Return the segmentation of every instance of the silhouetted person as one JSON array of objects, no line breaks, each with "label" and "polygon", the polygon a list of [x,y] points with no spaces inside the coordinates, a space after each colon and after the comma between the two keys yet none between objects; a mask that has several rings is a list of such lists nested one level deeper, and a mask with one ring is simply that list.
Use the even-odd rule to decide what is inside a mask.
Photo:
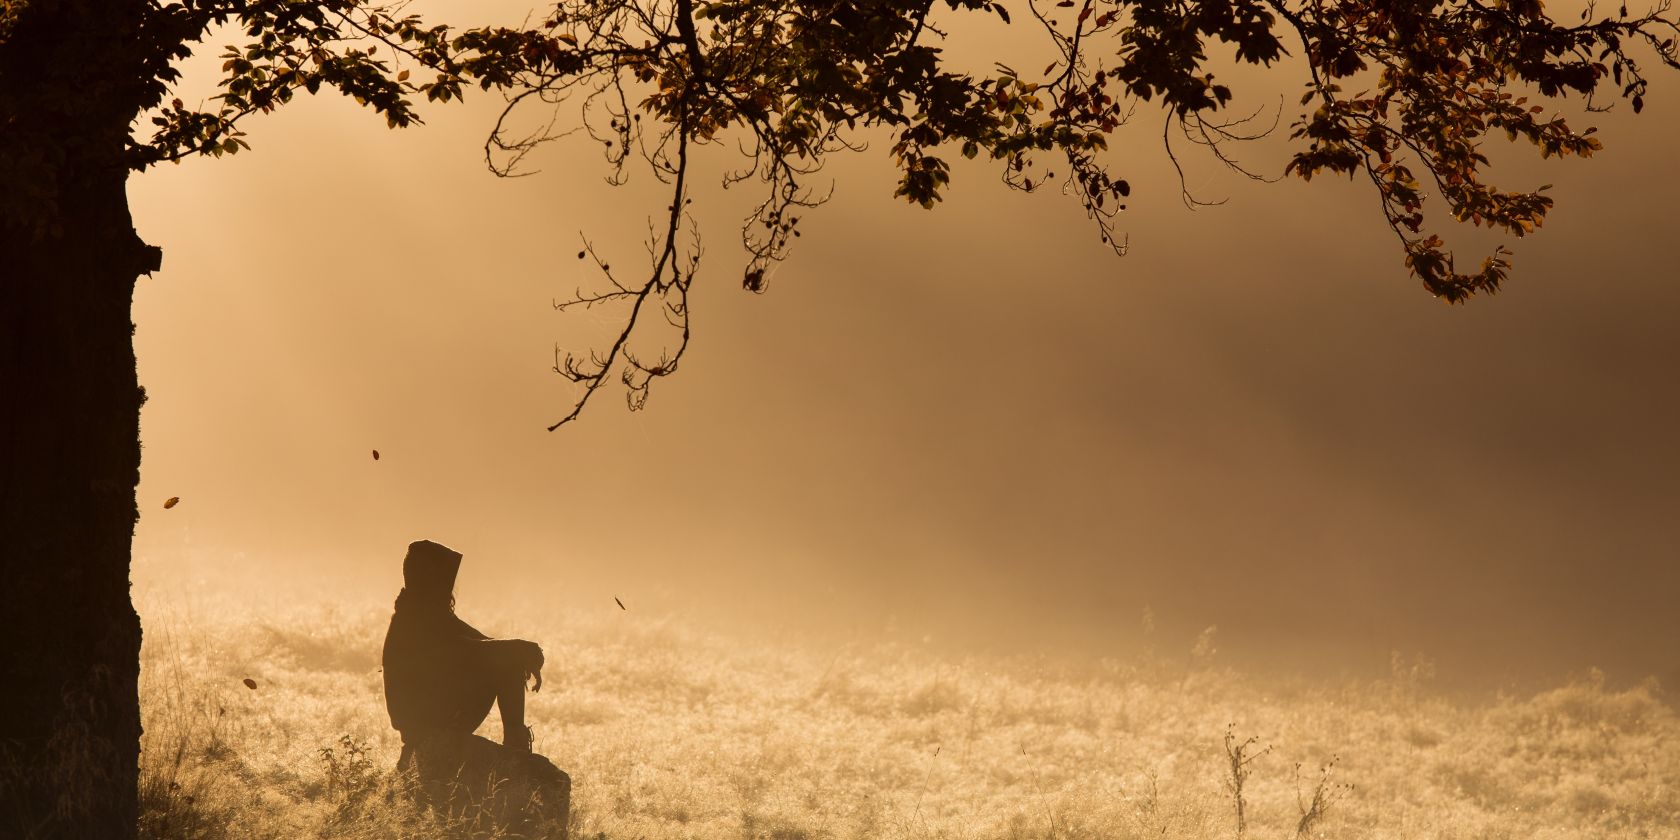
[{"label": "silhouetted person", "polygon": [[[569,778],[544,758],[532,754],[532,733],[524,722],[524,693],[529,679],[539,689],[544,658],[539,646],[527,640],[490,638],[454,615],[454,585],[463,555],[438,543],[422,540],[410,544],[404,562],[404,587],[398,596],[382,653],[387,710],[404,743],[398,767],[420,783],[420,798],[458,817],[471,804],[470,819],[503,820],[510,809],[530,816],[534,806],[541,818],[563,820],[569,801]],[[504,732],[501,747],[473,734],[495,705],[499,708]]]},{"label": "silhouetted person", "polygon": [[392,723],[407,743],[414,737],[441,731],[471,734],[484,722],[493,704],[500,706],[504,745],[529,751],[531,744],[530,730],[524,725],[524,695],[528,678],[535,678],[539,687],[543,656],[539,646],[527,640],[493,640],[455,615],[453,590],[462,555],[433,541],[412,542],[404,561],[404,587],[398,596],[384,647],[383,660],[386,700]]}]

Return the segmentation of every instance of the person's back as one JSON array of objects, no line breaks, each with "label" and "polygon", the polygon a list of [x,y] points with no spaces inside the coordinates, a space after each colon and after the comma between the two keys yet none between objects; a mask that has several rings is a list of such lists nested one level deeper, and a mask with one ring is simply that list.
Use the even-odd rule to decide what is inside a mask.
[{"label": "person's back", "polygon": [[423,541],[412,544],[404,563],[405,585],[398,597],[384,645],[383,662],[386,702],[393,726],[407,738],[438,730],[471,733],[482,723],[497,698],[492,686],[496,679],[478,646],[489,638],[454,615],[452,590],[462,555],[435,543]]}]

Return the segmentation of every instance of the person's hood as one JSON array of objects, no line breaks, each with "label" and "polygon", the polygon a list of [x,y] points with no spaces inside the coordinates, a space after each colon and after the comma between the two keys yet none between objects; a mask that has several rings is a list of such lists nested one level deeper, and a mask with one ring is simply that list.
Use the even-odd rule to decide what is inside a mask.
[{"label": "person's hood", "polygon": [[446,595],[452,593],[463,554],[438,543],[428,540],[418,540],[409,545],[403,568],[405,589],[418,593]]}]

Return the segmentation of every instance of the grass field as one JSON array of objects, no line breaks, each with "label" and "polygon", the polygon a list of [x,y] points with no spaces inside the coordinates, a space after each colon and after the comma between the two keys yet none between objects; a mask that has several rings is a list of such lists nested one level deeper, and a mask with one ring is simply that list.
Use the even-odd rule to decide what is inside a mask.
[{"label": "grass field", "polygon": [[[1250,838],[1680,838],[1680,720],[1654,685],[1612,690],[1593,677],[1537,694],[1465,705],[1431,693],[1425,668],[1396,667],[1392,680],[1335,684],[1261,679],[1222,668],[1204,641],[1199,653],[1073,664],[1024,659],[944,659],[916,645],[876,644],[847,647],[790,641],[744,643],[628,613],[548,621],[471,613],[474,623],[542,641],[548,654],[547,684],[527,705],[540,749],[574,777],[575,836],[595,838],[915,838],[1234,838],[1239,834],[1230,748],[1248,742],[1241,795]],[[437,827],[385,793],[399,745],[384,715],[378,659],[388,609],[257,613],[230,608],[144,603],[142,836],[157,838],[386,838],[435,836]],[[493,714],[481,733],[499,733]]]}]

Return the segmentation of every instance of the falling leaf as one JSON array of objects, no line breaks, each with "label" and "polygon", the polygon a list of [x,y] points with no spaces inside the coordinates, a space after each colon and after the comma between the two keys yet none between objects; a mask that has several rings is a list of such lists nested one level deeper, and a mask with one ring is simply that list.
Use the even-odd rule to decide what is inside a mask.
[{"label": "falling leaf", "polygon": [[623,603],[619,598],[615,596],[614,598],[615,602],[619,606],[621,610],[628,610]]},{"label": "falling leaf", "polygon": [[250,678],[243,679],[243,683],[248,689],[255,690],[257,689],[257,684],[255,680]]},{"label": "falling leaf", "polygon": [[373,460],[378,461],[380,458],[380,452],[376,449],[372,449],[372,456]]},{"label": "falling leaf", "polygon": [[164,510],[170,509],[176,506],[180,501],[179,497],[170,497],[163,505]]}]

